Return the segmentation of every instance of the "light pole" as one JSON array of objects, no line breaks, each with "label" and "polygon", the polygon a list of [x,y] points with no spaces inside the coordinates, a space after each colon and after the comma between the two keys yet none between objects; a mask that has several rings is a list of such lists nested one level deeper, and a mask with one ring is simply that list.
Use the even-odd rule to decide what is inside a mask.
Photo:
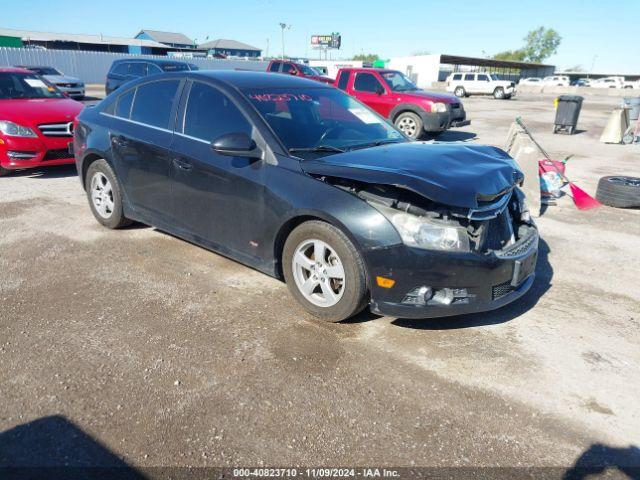
[{"label": "light pole", "polygon": [[593,56],[592,63],[591,67],[590,72],[588,75],[588,79],[590,76],[590,74],[592,74],[594,69],[595,63],[598,56],[597,54]]},{"label": "light pole", "polygon": [[284,33],[285,29],[290,29],[292,25],[286,25],[288,24],[282,22],[280,23],[279,24],[281,29],[282,47],[282,59],[284,59],[285,55],[285,39],[284,41],[285,36]]}]

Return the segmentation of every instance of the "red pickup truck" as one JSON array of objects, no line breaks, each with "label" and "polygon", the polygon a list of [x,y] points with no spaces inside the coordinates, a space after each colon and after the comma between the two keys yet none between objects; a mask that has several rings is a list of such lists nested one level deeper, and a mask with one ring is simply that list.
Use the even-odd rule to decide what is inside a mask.
[{"label": "red pickup truck", "polygon": [[460,99],[452,95],[431,93],[421,90],[399,71],[373,68],[346,68],[339,70],[334,86],[346,92],[391,121],[406,135],[415,139],[422,137],[424,133],[440,133],[451,127],[458,127],[470,124]]},{"label": "red pickup truck", "polygon": [[329,84],[333,84],[333,79],[323,76],[316,70],[310,66],[299,63],[286,60],[271,60],[267,68],[267,72],[287,74],[307,78]]}]

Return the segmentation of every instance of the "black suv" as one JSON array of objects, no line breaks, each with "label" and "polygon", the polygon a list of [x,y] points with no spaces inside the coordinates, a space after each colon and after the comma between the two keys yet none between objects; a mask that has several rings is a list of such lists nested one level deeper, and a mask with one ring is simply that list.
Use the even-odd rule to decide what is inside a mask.
[{"label": "black suv", "polygon": [[138,78],[165,72],[174,72],[199,70],[196,65],[181,61],[138,59],[115,60],[107,75],[105,87],[106,93],[108,95],[125,83]]}]

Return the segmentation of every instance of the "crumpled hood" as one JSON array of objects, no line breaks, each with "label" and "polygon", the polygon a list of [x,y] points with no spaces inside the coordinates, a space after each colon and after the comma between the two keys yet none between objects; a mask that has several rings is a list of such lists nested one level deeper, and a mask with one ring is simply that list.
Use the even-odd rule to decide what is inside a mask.
[{"label": "crumpled hood", "polygon": [[65,75],[45,75],[44,78],[49,81],[49,82],[54,84],[65,83],[81,83],[81,80],[79,78],[67,76]]},{"label": "crumpled hood", "polygon": [[409,189],[433,201],[454,207],[469,208],[478,208],[478,195],[495,195],[512,187],[523,177],[515,162],[507,153],[496,147],[477,145],[449,144],[430,144],[422,142],[408,142],[377,147],[330,155],[314,160],[303,160],[300,165],[303,171],[310,174],[342,178],[374,184],[392,185]]}]

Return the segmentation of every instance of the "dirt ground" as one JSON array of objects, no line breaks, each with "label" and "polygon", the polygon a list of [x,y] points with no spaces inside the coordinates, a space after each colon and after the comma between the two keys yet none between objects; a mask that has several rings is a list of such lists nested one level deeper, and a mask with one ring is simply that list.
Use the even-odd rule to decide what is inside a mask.
[{"label": "dirt ground", "polygon": [[[640,211],[603,208],[581,213],[565,198],[538,220],[542,238],[536,283],[522,300],[495,312],[434,320],[411,321],[366,314],[342,324],[323,324],[301,313],[282,283],[236,263],[151,228],[139,226],[114,232],[101,227],[93,218],[73,167],[21,172],[0,180],[0,465],[257,466],[343,466],[347,465],[408,466],[568,467],[596,463],[640,465]],[[590,95],[585,103],[577,136],[552,135],[553,97],[530,94],[505,102],[482,97],[464,100],[472,125],[443,135],[442,139],[503,145],[511,121],[520,113],[550,153],[560,159],[571,153],[567,175],[592,194],[600,176],[620,173],[640,176],[640,146],[599,145],[598,138],[617,99]]]}]

